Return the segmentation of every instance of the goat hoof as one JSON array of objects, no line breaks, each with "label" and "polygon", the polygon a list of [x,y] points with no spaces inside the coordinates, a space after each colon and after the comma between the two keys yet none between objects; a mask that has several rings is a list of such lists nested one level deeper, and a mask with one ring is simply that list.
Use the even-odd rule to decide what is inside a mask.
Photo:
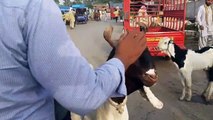
[{"label": "goat hoof", "polygon": [[210,105],[212,103],[209,101],[205,101],[205,105]]},{"label": "goat hoof", "polygon": [[186,101],[189,102],[191,101],[191,98],[187,98]]},{"label": "goat hoof", "polygon": [[209,99],[203,95],[201,95],[201,97],[204,101],[205,105],[209,105],[211,103],[210,100],[211,99]]},{"label": "goat hoof", "polygon": [[206,98],[207,97],[203,94],[202,93],[201,98],[206,101],[207,101]]},{"label": "goat hoof", "polygon": [[210,99],[205,96],[206,95],[201,95],[201,97],[205,102],[206,105],[210,104]]},{"label": "goat hoof", "polygon": [[163,103],[161,101],[157,101],[159,102],[153,106],[158,109],[162,109],[163,107]]},{"label": "goat hoof", "polygon": [[179,100],[182,101],[184,100],[184,97],[180,97]]}]

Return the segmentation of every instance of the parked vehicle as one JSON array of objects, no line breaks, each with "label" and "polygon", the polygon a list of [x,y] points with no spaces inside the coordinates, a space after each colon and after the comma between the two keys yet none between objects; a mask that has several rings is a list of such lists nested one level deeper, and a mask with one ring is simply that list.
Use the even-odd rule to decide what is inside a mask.
[{"label": "parked vehicle", "polygon": [[62,14],[64,14],[68,12],[69,12],[70,8],[69,6],[60,5],[59,8],[61,10]]},{"label": "parked vehicle", "polygon": [[87,23],[88,19],[88,14],[86,8],[76,8],[76,15],[75,13],[76,24],[81,23]]},{"label": "parked vehicle", "polygon": [[74,8],[75,12],[75,20],[76,24],[81,23],[87,23],[88,19],[88,13],[87,8],[85,4],[75,4],[71,6],[73,10]]},{"label": "parked vehicle", "polygon": [[176,44],[182,48],[184,48],[184,44],[185,32],[184,33],[185,28],[186,8],[186,1],[188,0],[125,0],[124,3],[124,29],[133,30],[140,30],[139,26],[137,23],[136,19],[143,19],[138,16],[138,12],[141,7],[141,6],[145,6],[147,14],[148,14],[149,18],[147,19],[148,23],[147,22],[148,27],[148,31],[146,34],[147,41],[147,45],[152,55],[157,56],[165,56],[165,54],[162,54],[158,48],[157,49],[157,45],[159,41],[162,37],[170,37]]}]

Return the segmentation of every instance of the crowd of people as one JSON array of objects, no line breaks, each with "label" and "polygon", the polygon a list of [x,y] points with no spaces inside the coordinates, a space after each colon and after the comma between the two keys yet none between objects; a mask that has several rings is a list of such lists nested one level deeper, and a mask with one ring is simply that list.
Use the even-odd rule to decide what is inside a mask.
[{"label": "crowd of people", "polygon": [[90,16],[91,20],[102,21],[107,21],[113,19],[116,21],[114,22],[118,22],[119,19],[121,23],[123,20],[123,10],[121,8],[117,7],[109,9],[91,9],[89,14],[91,17]]},{"label": "crowd of people", "polygon": [[[105,21],[105,22],[109,20],[114,19],[116,23],[119,19],[121,23],[122,21],[123,23],[123,10],[118,7],[115,8],[110,10],[111,9],[99,9],[93,8],[95,9],[89,9],[85,10],[85,13],[84,13],[87,19],[88,20],[101,21]],[[77,21],[76,19],[77,15],[76,17],[77,14],[75,9],[70,8],[69,12],[65,13],[62,12],[62,16],[65,23],[69,25],[71,29],[74,29],[75,26]],[[114,11],[111,11],[112,10]]]}]

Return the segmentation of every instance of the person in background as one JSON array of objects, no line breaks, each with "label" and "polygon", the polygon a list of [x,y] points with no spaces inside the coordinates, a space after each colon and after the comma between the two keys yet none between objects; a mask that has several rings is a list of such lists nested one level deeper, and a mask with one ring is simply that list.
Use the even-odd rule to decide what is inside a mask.
[{"label": "person in background", "polygon": [[147,14],[147,10],[146,6],[142,5],[140,9],[138,11],[138,15],[136,17],[136,23],[142,23],[146,25],[148,27],[151,23],[151,19],[150,21],[151,17]]},{"label": "person in background", "polygon": [[98,9],[96,10],[95,11],[94,20],[98,21],[102,20],[100,18],[100,10]]},{"label": "person in background", "polygon": [[198,10],[197,18],[196,18],[198,23],[200,35],[198,44],[198,48],[200,49],[207,46],[212,46],[213,44],[213,8],[211,7],[212,3],[212,0],[205,0],[205,4],[200,6]]},{"label": "person in background", "polygon": [[103,12],[103,19],[106,23],[107,19],[107,9],[104,9]]},{"label": "person in background", "polygon": [[135,16],[135,20],[133,26],[135,27],[139,27],[140,29],[140,31],[148,31],[148,28],[151,24],[151,15],[150,17],[147,13],[147,9],[146,6],[142,5],[138,11],[138,13],[136,17]]},{"label": "person in background", "polygon": [[122,8],[119,10],[120,22],[123,22],[124,12]]},{"label": "person in background", "polygon": [[68,20],[69,21],[69,25],[71,29],[74,29],[75,25],[75,13],[74,9],[70,9],[69,12],[64,14],[64,18],[65,24]]},{"label": "person in background", "polygon": [[89,14],[90,18],[89,16],[90,20],[94,20],[94,9],[90,9],[90,16]]},{"label": "person in background", "polygon": [[62,19],[60,10],[56,3],[52,0],[1,0],[0,5],[0,13],[1,17],[0,28],[0,79],[0,118],[3,120],[55,120],[54,105],[54,99],[61,105],[70,111],[83,115],[95,110],[101,105],[110,97],[126,96],[125,75],[125,71],[130,65],[136,61],[146,47],[146,40],[143,33],[136,31],[126,32],[121,36],[119,45],[117,46],[115,56],[103,64],[95,70],[91,68],[89,63],[81,54],[79,50],[67,33],[66,27]]},{"label": "person in background", "polygon": [[119,11],[116,7],[115,10],[113,13],[115,15],[115,19],[116,23],[117,23],[119,15]]}]

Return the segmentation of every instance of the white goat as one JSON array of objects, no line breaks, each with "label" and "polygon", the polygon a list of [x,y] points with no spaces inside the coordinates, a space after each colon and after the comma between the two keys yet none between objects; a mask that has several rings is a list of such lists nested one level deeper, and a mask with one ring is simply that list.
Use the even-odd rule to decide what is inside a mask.
[{"label": "white goat", "polygon": [[[213,91],[213,47],[206,47],[196,51],[191,50],[187,49],[182,49],[175,44],[170,38],[166,37],[162,39],[161,39],[158,44],[158,48],[163,52],[169,56],[179,69],[180,71],[181,78],[181,82],[183,86],[182,94],[180,98],[180,100],[183,100],[185,97],[186,96],[186,99],[187,101],[191,101],[192,93],[191,87],[192,85],[191,74],[192,76],[192,71],[197,70],[201,70],[203,69],[208,70],[209,74],[208,73],[209,81],[208,86],[205,90],[202,95],[208,103],[210,101],[211,95]],[[186,94],[187,93],[188,96],[187,97]]]},{"label": "white goat", "polygon": [[[129,116],[127,107],[126,102],[127,104],[127,96],[126,96],[123,102],[119,104],[115,102],[110,98],[101,106],[95,111],[96,113],[89,114],[85,116],[81,116],[77,114],[71,112],[71,120],[129,120]],[[163,104],[152,92],[149,87],[143,86],[144,92],[140,91],[141,95],[148,98],[146,98],[153,106],[154,107],[158,109],[162,109],[163,108]],[[144,93],[145,91],[145,95]]]}]

